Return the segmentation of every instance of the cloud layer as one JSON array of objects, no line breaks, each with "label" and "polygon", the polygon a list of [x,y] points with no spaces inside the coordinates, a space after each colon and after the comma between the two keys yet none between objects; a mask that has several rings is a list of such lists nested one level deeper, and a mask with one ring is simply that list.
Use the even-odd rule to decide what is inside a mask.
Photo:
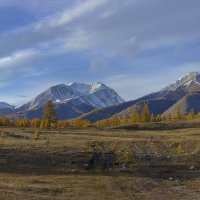
[{"label": "cloud layer", "polygon": [[[7,10],[13,11],[3,18],[0,14],[4,24],[0,31],[0,70],[1,68],[0,83],[2,97],[8,95],[8,90],[13,92],[13,104],[19,88],[29,81],[29,87],[36,87],[30,84],[37,84],[36,88],[40,88],[51,83],[77,81],[84,81],[89,82],[105,80],[107,84],[117,89],[119,93],[132,89],[132,93],[122,94],[127,99],[131,99],[155,90],[160,79],[155,77],[159,77],[165,74],[169,75],[176,70],[176,73],[164,80],[163,85],[169,83],[183,72],[199,69],[195,67],[191,63],[199,64],[200,60],[198,54],[200,47],[199,37],[200,33],[199,21],[200,17],[199,9],[200,3],[198,0],[167,0],[128,0],[124,1],[118,0],[71,0],[67,1],[63,0],[57,1],[52,0],[42,1],[37,0],[30,2],[23,0],[2,0],[0,3],[0,10],[4,11]],[[19,10],[22,11],[20,21],[14,21],[15,17]],[[35,95],[27,89],[23,88],[24,95],[31,96]],[[137,93],[138,84],[141,86],[140,93]],[[29,20],[22,23],[21,17]],[[151,84],[151,87],[145,87],[146,84]]]}]

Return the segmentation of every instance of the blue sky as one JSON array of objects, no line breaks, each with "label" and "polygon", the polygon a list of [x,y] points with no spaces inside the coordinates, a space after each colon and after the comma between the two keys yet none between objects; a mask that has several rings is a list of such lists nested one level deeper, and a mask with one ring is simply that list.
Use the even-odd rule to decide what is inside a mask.
[{"label": "blue sky", "polygon": [[164,87],[186,73],[193,71],[200,71],[200,28],[199,24],[200,18],[200,0],[128,0],[124,1],[118,0],[37,0],[32,1],[22,0],[0,0],[0,101],[4,101],[16,105],[18,105],[30,99],[42,91],[50,86],[61,83],[82,82],[90,83],[100,81],[115,89],[125,100],[134,99],[151,92],[156,91]]}]

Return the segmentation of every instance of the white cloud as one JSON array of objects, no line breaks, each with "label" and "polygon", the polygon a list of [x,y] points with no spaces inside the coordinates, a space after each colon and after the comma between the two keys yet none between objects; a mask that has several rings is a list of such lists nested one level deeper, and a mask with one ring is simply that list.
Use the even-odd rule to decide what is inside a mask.
[{"label": "white cloud", "polygon": [[26,27],[8,32],[4,35],[0,35],[0,46],[6,47],[0,50],[0,55],[10,54],[17,51],[32,48],[37,48],[44,44],[51,49],[51,45],[54,47],[56,41],[60,41],[60,46],[58,43],[54,52],[61,50],[67,52],[77,50],[81,50],[89,47],[92,51],[105,50],[106,53],[122,55],[132,55],[136,52],[139,52],[148,49],[156,49],[162,47],[174,47],[179,44],[188,42],[199,38],[200,30],[196,20],[199,16],[198,6],[193,3],[189,10],[184,6],[188,4],[186,0],[182,0],[182,6],[177,13],[175,7],[179,4],[171,0],[168,2],[162,0],[158,1],[153,1],[150,3],[146,0],[132,0],[125,2],[118,0],[88,0],[84,1],[75,1],[74,5],[63,11],[55,14],[45,19]]},{"label": "white cloud", "polygon": [[105,82],[108,85],[113,88],[126,100],[133,100],[137,98],[139,98],[150,93],[159,91],[160,90],[173,83],[181,77],[190,72],[200,72],[200,61],[195,61],[197,62],[191,62],[185,63],[178,65],[172,65],[168,66],[164,72],[166,74],[161,74],[158,76],[155,75],[152,79],[152,76],[147,73],[133,74],[125,74],[109,76],[101,81]]},{"label": "white cloud", "polygon": [[25,78],[38,77],[45,74],[48,74],[49,70],[47,68],[43,67],[38,68],[33,65],[36,61],[37,60],[34,60],[39,58],[39,53],[40,52],[29,49],[31,50],[21,51],[17,52],[9,56],[0,58],[0,71],[1,69],[0,78],[0,88],[8,87],[13,81],[13,80],[18,79]]},{"label": "white cloud", "polygon": [[[52,0],[43,1],[39,0],[32,1],[22,0],[0,0],[0,6],[10,5],[19,6],[29,10],[32,6],[35,11],[39,8],[43,9],[42,5],[46,5],[47,13],[51,15],[44,18],[27,26],[16,29],[9,32],[4,32],[0,33],[0,70],[1,68],[0,82],[2,79],[2,86],[7,83],[8,78],[15,75],[13,69],[17,69],[26,75],[29,70],[35,77],[40,75],[39,69],[32,64],[41,58],[46,59],[52,56],[78,51],[84,52],[85,50],[91,52],[91,63],[87,67],[96,72],[102,69],[106,71],[108,67],[108,63],[105,58],[111,56],[113,59],[122,57],[126,59],[128,55],[133,61],[135,54],[150,50],[158,50],[164,47],[171,48],[175,48],[192,42],[197,43],[199,39],[200,29],[198,20],[200,16],[199,11],[200,2],[196,1],[192,1],[188,4],[188,0],[177,1],[171,0],[159,0],[155,1],[143,0],[128,0],[124,1],[118,0],[62,0],[58,1]],[[163,81],[159,79],[152,81],[146,77],[140,78],[128,75],[124,71],[125,75],[113,77],[111,82],[107,79],[105,82],[118,89],[124,98],[128,99],[141,96],[146,93],[159,89],[167,83],[167,80]],[[184,72],[188,69],[192,69],[197,70],[199,65],[198,60],[195,64],[185,67],[174,66],[174,68]],[[140,61],[147,65],[149,64],[144,56]],[[109,66],[109,71],[111,67],[114,73],[116,66]],[[138,64],[130,67],[134,68],[138,68]],[[67,6],[66,2],[72,3]],[[48,72],[44,69],[42,73]],[[137,89],[142,87],[142,91]],[[48,9],[52,10],[49,13]],[[158,82],[162,83],[159,86]]]},{"label": "white cloud", "polygon": [[68,9],[61,14],[61,15],[57,17],[57,19],[50,21],[50,25],[54,27],[54,26],[58,26],[71,22],[71,21],[76,19],[84,15],[85,14],[87,14],[100,6],[104,5],[104,4],[109,2],[109,0],[88,0],[84,2],[76,5],[74,8]]},{"label": "white cloud", "polygon": [[13,54],[9,56],[0,58],[0,69],[4,69],[5,68],[7,69],[9,67],[16,67],[14,66],[20,63],[20,62],[24,62],[24,61],[29,59],[35,55],[36,55],[36,52],[32,50],[26,50],[24,51],[20,51]]}]

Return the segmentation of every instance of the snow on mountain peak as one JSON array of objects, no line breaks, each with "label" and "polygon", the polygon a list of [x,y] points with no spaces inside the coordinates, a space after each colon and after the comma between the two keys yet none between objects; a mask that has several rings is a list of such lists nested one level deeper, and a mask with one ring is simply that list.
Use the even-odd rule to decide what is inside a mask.
[{"label": "snow on mountain peak", "polygon": [[189,83],[193,82],[191,81],[198,82],[200,83],[200,74],[197,72],[191,72],[189,73],[184,76],[180,78],[176,81],[176,84],[181,85],[188,85],[188,83]]},{"label": "snow on mountain peak", "polygon": [[68,85],[68,86],[74,90],[75,90],[79,92],[84,95],[86,94],[90,94],[100,89],[104,89],[108,88],[106,89],[110,88],[108,87],[102,83],[100,82],[90,84],[78,83],[75,82]]},{"label": "snow on mountain peak", "polygon": [[91,93],[96,91],[100,89],[109,88],[103,84],[104,83],[98,82],[96,83],[91,84]]},{"label": "snow on mountain peak", "polygon": [[177,89],[182,87],[187,89],[190,85],[195,84],[196,84],[200,85],[200,74],[197,72],[191,72],[187,74],[180,78],[174,83],[163,89],[162,91],[173,91]]},{"label": "snow on mountain peak", "polygon": [[103,107],[115,105],[124,102],[124,100],[112,89],[103,84],[103,83],[99,82],[91,84],[77,83],[75,82],[68,85],[62,84],[57,85],[49,88],[42,93],[35,97],[33,100],[22,106],[23,107],[27,108],[29,110],[34,108],[35,107],[43,105],[48,101],[50,100],[54,102],[55,103],[60,103],[68,101],[72,101],[75,99],[79,99],[81,103],[82,102],[94,107]]}]

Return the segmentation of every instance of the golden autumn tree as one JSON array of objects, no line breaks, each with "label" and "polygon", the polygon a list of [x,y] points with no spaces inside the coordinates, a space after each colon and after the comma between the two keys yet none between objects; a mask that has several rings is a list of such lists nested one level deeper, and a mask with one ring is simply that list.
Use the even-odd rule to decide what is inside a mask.
[{"label": "golden autumn tree", "polygon": [[73,126],[77,127],[78,128],[86,128],[92,125],[90,121],[88,120],[82,120],[79,118],[75,119],[73,122]]},{"label": "golden autumn tree", "polygon": [[162,116],[161,115],[157,115],[156,118],[156,122],[158,122],[162,121]]},{"label": "golden autumn tree", "polygon": [[114,116],[111,118],[112,122],[112,126],[116,126],[120,125],[120,121],[118,116],[114,115],[116,116]]},{"label": "golden autumn tree", "polygon": [[37,140],[41,137],[40,136],[38,129],[36,129],[34,135],[34,139]]},{"label": "golden autumn tree", "polygon": [[38,128],[45,129],[46,125],[45,127],[45,120],[42,120],[40,124],[40,127]]},{"label": "golden autumn tree", "polygon": [[122,116],[120,124],[123,125],[127,125],[128,124],[128,120],[125,114],[122,115],[124,116]]},{"label": "golden autumn tree", "polygon": [[89,120],[86,120],[82,121],[82,128],[86,128],[90,126],[91,126],[91,122]]},{"label": "golden autumn tree", "polygon": [[193,109],[187,114],[186,118],[189,120],[193,120],[195,117],[194,109]]},{"label": "golden autumn tree", "polygon": [[150,122],[151,120],[151,113],[150,112],[147,104],[144,104],[144,105],[141,117],[142,122]]},{"label": "golden autumn tree", "polygon": [[51,124],[56,123],[57,123],[57,120],[56,115],[52,101],[48,101],[45,106],[43,119],[44,119],[46,123],[45,126],[47,128],[51,128]]},{"label": "golden autumn tree", "polygon": [[10,121],[9,118],[5,117],[3,117],[2,116],[1,121],[2,126],[9,126],[10,125]]},{"label": "golden autumn tree", "polygon": [[37,118],[36,118],[32,120],[31,121],[31,127],[35,128],[39,128],[41,123],[41,119]]},{"label": "golden autumn tree", "polygon": [[129,123],[131,124],[140,122],[140,116],[137,110],[135,109],[137,108],[133,108],[132,110],[131,108],[130,114]]}]

